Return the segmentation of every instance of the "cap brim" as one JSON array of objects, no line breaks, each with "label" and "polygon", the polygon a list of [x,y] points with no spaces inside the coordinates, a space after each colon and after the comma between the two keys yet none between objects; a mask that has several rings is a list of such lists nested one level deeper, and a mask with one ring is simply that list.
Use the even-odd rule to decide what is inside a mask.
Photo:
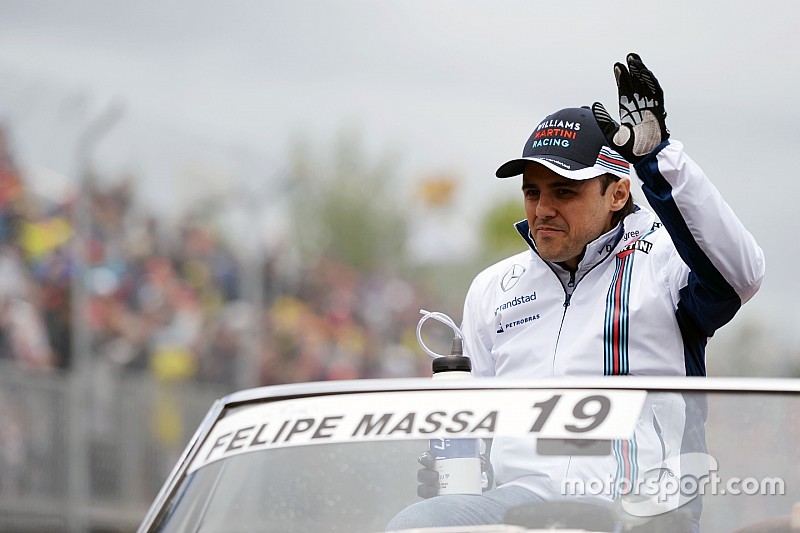
[{"label": "cap brim", "polygon": [[598,166],[585,167],[567,159],[548,155],[549,156],[542,156],[514,159],[507,162],[502,165],[497,169],[496,174],[497,178],[505,178],[517,176],[523,173],[526,165],[531,162],[534,162],[542,165],[556,173],[566,178],[574,180],[587,180],[608,173],[620,175],[610,170],[596,167]]}]

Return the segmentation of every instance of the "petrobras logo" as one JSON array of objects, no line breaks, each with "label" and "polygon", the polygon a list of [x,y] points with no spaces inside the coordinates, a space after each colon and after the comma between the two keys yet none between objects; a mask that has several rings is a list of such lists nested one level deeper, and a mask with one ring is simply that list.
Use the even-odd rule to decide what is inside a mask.
[{"label": "petrobras logo", "polygon": [[517,264],[513,264],[504,274],[501,280],[501,288],[505,293],[515,286],[526,270],[522,265]]},{"label": "petrobras logo", "polygon": [[497,313],[496,316],[496,333],[500,334],[505,332],[508,329],[535,321],[540,319],[540,314],[537,314],[525,317],[518,320],[514,320],[510,322],[503,324],[502,314]]}]

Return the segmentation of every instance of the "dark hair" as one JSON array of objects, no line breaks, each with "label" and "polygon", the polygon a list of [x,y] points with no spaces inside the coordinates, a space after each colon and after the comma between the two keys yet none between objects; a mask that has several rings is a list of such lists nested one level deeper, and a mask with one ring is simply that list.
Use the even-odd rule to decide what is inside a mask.
[{"label": "dark hair", "polygon": [[[634,212],[635,208],[632,194],[630,193],[624,206],[612,216],[612,227],[617,225],[623,218]],[[601,195],[604,195],[611,184],[620,180],[620,178],[611,174],[606,173],[600,176],[601,191]]]}]

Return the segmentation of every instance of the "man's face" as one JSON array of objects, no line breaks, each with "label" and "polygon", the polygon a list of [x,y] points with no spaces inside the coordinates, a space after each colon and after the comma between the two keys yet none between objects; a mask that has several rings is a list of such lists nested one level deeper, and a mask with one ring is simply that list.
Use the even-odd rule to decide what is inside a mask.
[{"label": "man's face", "polygon": [[527,163],[523,175],[523,190],[527,219],[540,256],[549,261],[563,263],[570,270],[577,268],[586,245],[597,237],[610,230],[613,213],[621,209],[628,198],[630,183],[627,179],[611,183],[603,195],[601,177],[580,181],[567,179],[537,163]]}]

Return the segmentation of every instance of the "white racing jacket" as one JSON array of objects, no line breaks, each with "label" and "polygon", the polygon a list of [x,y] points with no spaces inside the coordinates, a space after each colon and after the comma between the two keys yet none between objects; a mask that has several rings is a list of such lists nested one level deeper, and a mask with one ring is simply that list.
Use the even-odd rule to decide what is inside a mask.
[{"label": "white racing jacket", "polygon": [[[465,353],[471,358],[475,377],[539,378],[552,376],[609,375],[706,375],[705,345],[716,329],[730,321],[741,305],[758,291],[764,272],[764,253],[696,163],[685,154],[681,142],[666,141],[635,166],[643,191],[659,220],[649,211],[639,208],[614,229],[589,244],[575,274],[539,257],[525,220],[516,226],[531,249],[501,261],[477,275],[466,296],[463,324]],[[569,473],[554,463],[550,472],[527,442],[513,441],[494,442],[492,460],[498,486],[536,472],[557,481]]]}]

